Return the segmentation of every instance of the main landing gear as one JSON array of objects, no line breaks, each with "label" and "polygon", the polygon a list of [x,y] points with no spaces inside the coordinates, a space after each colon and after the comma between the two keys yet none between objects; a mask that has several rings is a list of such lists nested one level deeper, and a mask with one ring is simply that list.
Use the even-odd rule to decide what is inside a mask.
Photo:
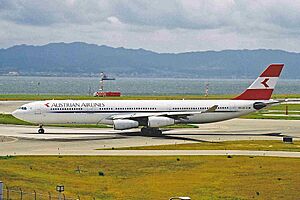
[{"label": "main landing gear", "polygon": [[45,133],[45,130],[43,129],[43,125],[39,125],[38,133],[41,134]]},{"label": "main landing gear", "polygon": [[141,133],[144,135],[162,135],[162,131],[158,128],[143,127],[141,130]]}]

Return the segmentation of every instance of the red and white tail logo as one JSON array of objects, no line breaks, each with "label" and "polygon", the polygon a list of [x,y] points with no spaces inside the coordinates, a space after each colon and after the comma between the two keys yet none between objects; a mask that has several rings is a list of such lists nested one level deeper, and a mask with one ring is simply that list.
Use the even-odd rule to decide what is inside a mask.
[{"label": "red and white tail logo", "polygon": [[242,94],[235,98],[233,99],[236,100],[268,100],[270,99],[279,77],[283,68],[284,64],[272,64],[267,67],[267,68]]}]

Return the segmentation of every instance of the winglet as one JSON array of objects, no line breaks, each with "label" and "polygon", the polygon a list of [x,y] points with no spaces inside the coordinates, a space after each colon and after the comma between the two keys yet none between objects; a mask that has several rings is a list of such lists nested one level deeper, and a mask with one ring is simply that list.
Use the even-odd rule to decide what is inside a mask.
[{"label": "winglet", "polygon": [[207,110],[203,112],[205,113],[210,112],[215,112],[215,111],[218,107],[218,105],[215,105],[211,107]]}]

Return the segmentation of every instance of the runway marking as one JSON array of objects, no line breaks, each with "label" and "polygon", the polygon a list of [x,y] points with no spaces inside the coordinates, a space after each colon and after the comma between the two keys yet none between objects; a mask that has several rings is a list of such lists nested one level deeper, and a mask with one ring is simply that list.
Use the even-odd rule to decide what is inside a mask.
[{"label": "runway marking", "polygon": [[87,151],[79,153],[76,151],[66,150],[61,148],[58,152],[58,150],[53,151],[48,149],[47,152],[34,151],[34,152],[17,153],[9,154],[0,152],[0,155],[4,156],[7,155],[16,155],[20,156],[25,155],[59,155],[63,156],[80,155],[87,155],[110,156],[229,156],[227,155],[236,156],[250,156],[273,157],[289,157],[300,158],[300,152],[296,152],[274,151],[259,151],[237,150],[99,150]]},{"label": "runway marking", "polygon": [[4,144],[12,143],[18,141],[18,138],[7,136],[2,136],[0,137],[4,137],[4,140],[6,138],[10,139],[8,141],[4,141],[3,138],[2,139],[0,142],[0,145],[2,142],[2,144],[6,143]]}]

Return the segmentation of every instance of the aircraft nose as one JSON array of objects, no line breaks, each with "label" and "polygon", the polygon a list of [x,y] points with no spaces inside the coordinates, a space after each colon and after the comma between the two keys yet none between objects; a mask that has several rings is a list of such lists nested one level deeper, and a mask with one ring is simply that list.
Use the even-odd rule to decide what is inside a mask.
[{"label": "aircraft nose", "polygon": [[17,110],[16,110],[12,112],[12,114],[14,117],[19,119],[20,115],[20,112]]},{"label": "aircraft nose", "polygon": [[23,121],[26,121],[27,117],[26,118],[26,113],[23,112],[25,111],[19,110],[14,110],[16,111],[12,112],[12,115],[16,118]]}]

